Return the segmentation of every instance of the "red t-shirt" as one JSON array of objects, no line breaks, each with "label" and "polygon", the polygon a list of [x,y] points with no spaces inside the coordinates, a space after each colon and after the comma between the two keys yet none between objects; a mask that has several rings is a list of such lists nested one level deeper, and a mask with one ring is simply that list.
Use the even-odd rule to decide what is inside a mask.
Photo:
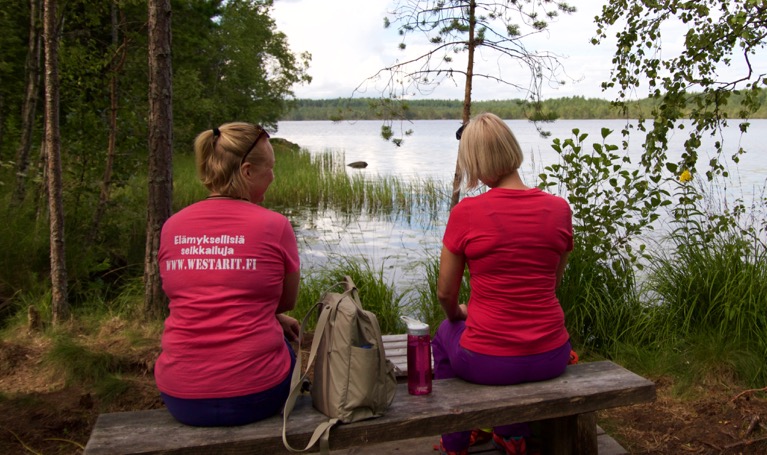
[{"label": "red t-shirt", "polygon": [[284,380],[290,368],[290,357],[281,327],[275,314],[282,292],[285,274],[299,270],[299,259],[296,238],[291,225],[284,216],[246,201],[218,199],[198,202],[182,210],[167,220],[162,230],[158,258],[163,288],[170,301],[170,316],[166,319],[162,342],[162,352],[155,365],[155,377],[159,390],[174,397],[187,399],[236,397],[264,391]]},{"label": "red t-shirt", "polygon": [[565,200],[537,189],[517,190],[495,188],[478,196],[465,198],[451,210],[443,240],[444,246],[454,254],[465,256],[469,268],[471,289],[466,327],[461,339],[461,346],[477,353],[501,356],[519,356],[537,354],[561,347],[569,338],[564,322],[564,315],[555,293],[556,287],[556,271],[562,254],[573,249],[571,208]]}]

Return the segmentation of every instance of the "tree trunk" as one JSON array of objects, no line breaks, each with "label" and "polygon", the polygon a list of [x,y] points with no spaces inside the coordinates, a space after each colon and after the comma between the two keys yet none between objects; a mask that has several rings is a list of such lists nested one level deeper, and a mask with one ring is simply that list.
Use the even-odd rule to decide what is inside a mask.
[{"label": "tree trunk", "polygon": [[56,22],[56,0],[44,0],[44,8],[43,12],[44,24],[43,30],[45,53],[45,140],[47,152],[47,171],[48,201],[50,221],[50,251],[52,302],[52,324],[57,325],[69,316],[69,308],[67,298],[67,273],[65,257],[64,219],[62,189],[62,173],[59,118],[58,36]]},{"label": "tree trunk", "polygon": [[22,108],[21,131],[20,142],[16,159],[16,173],[17,177],[16,186],[11,201],[11,205],[21,205],[26,195],[26,184],[30,153],[39,96],[40,82],[41,37],[40,32],[40,0],[29,0],[30,16],[28,43],[28,50],[25,65],[26,86]]},{"label": "tree trunk", "polygon": [[[473,76],[474,56],[476,45],[475,39],[476,11],[476,1],[471,1],[469,8],[469,36],[468,57],[465,86],[465,90],[462,117],[462,124],[465,125],[469,120],[471,116],[471,108],[472,100],[471,96],[472,90]],[[462,177],[462,172],[458,160],[456,160],[456,164],[450,208],[451,210],[459,202],[460,196],[460,189]]]},{"label": "tree trunk", "polygon": [[92,242],[96,241],[102,218],[110,199],[113,167],[116,153],[116,139],[118,128],[118,109],[119,105],[118,92],[118,75],[122,69],[127,53],[127,43],[124,37],[123,42],[118,48],[119,37],[118,6],[112,3],[112,42],[115,52],[112,62],[110,80],[110,104],[109,127],[108,146],[103,178],[100,187],[100,195],[91,226],[90,238]]},{"label": "tree trunk", "polygon": [[144,315],[148,318],[158,318],[164,316],[167,312],[166,298],[161,288],[157,255],[162,225],[169,218],[172,208],[172,123],[171,4],[170,0],[148,0],[148,29],[149,33],[148,46],[149,72],[149,148],[148,195],[146,248],[144,273],[145,299]]}]

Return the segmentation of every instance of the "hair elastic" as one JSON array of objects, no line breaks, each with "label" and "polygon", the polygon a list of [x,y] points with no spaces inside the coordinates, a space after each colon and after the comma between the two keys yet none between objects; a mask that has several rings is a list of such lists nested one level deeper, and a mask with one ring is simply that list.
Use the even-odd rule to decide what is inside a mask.
[{"label": "hair elastic", "polygon": [[219,137],[220,135],[220,130],[217,128],[213,128],[213,133],[214,137]]}]

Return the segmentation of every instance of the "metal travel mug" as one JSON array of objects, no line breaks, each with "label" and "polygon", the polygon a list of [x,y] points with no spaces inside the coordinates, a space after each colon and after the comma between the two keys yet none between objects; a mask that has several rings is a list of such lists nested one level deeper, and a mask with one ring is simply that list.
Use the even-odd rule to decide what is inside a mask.
[{"label": "metal travel mug", "polygon": [[408,327],[407,334],[407,355],[408,377],[408,392],[413,395],[425,395],[431,393],[432,389],[432,367],[429,326],[426,324],[410,318],[402,317],[406,322]]}]

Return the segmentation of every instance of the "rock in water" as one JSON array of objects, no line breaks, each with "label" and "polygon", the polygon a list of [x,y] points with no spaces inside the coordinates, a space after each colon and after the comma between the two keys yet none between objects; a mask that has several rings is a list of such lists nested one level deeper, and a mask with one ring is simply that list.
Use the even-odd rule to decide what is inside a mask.
[{"label": "rock in water", "polygon": [[368,163],[364,161],[357,161],[347,164],[347,166],[351,167],[356,169],[365,168],[368,166]]}]

